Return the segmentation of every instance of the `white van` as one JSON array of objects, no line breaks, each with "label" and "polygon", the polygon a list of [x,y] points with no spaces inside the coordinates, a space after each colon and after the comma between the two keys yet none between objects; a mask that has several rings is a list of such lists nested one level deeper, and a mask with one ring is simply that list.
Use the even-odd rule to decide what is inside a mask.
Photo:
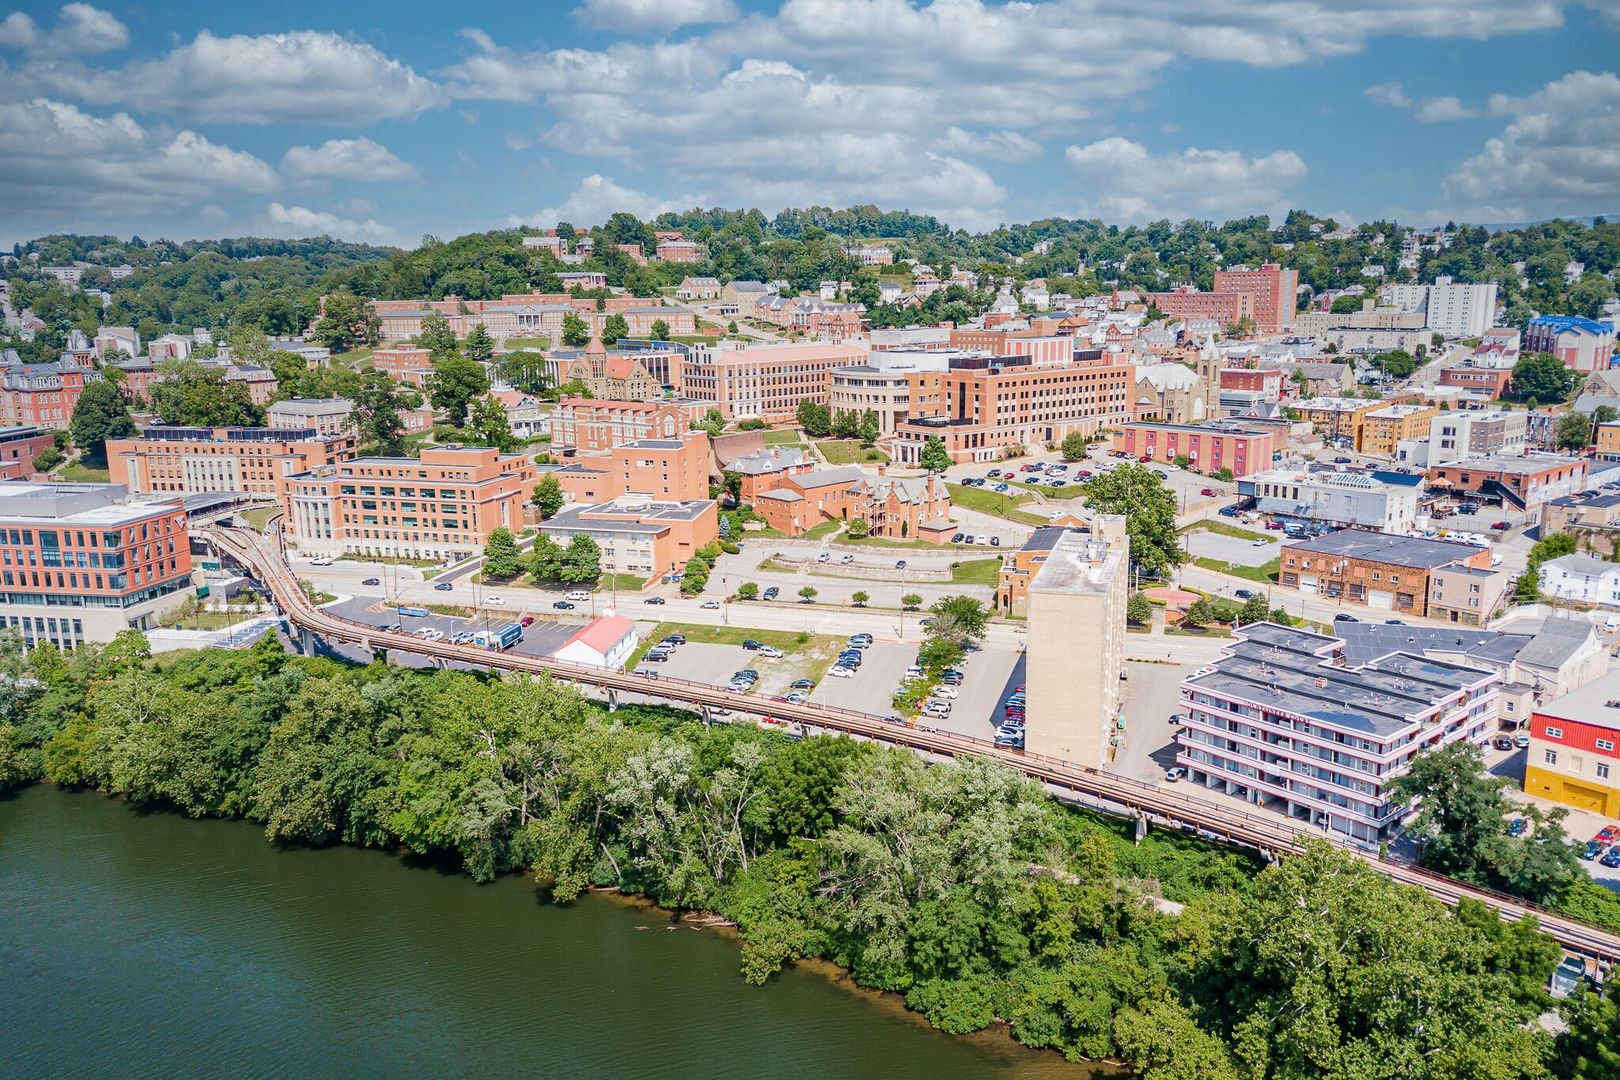
[{"label": "white van", "polygon": [[582,590],[574,590],[565,594],[565,599],[572,602],[588,602],[590,598],[590,594],[586,591]]},{"label": "white van", "polygon": [[1620,615],[1609,615],[1605,622],[1605,629],[1610,632],[1620,630]]}]

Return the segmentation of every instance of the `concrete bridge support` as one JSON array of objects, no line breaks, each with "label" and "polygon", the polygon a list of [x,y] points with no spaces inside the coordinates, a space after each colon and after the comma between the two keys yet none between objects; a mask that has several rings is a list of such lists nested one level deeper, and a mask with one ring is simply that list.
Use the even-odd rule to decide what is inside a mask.
[{"label": "concrete bridge support", "polygon": [[1134,843],[1139,846],[1146,835],[1148,830],[1148,820],[1145,814],[1139,812],[1135,815],[1134,822]]}]

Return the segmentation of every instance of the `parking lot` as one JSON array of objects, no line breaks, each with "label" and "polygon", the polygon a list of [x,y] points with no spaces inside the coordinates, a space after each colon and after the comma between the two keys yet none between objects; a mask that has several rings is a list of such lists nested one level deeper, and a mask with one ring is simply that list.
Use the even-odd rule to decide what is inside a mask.
[{"label": "parking lot", "polygon": [[1150,782],[1162,781],[1165,770],[1174,764],[1176,727],[1169,722],[1170,716],[1180,710],[1180,683],[1199,666],[1135,663],[1126,663],[1127,679],[1125,711],[1126,725],[1124,748],[1109,770],[1134,778]]},{"label": "parking lot", "polygon": [[1258,544],[1254,541],[1212,532],[1198,531],[1187,534],[1187,548],[1194,556],[1218,559],[1225,562],[1246,566],[1260,566],[1279,555],[1279,542],[1268,539],[1264,544]]},{"label": "parking lot", "polygon": [[759,672],[760,679],[749,693],[749,697],[769,697],[788,693],[788,684],[801,676],[803,665],[795,663],[793,655],[772,659],[738,645],[690,642],[675,648],[669,659],[663,662],[642,661],[636,669],[656,672],[660,676],[725,686],[736,671],[750,668]]},{"label": "parking lot", "polygon": [[[427,617],[401,617],[392,606],[382,606],[377,600],[354,598],[330,606],[328,610],[339,617],[359,623],[383,628],[397,622],[407,634],[425,628],[433,628],[444,634],[446,639],[456,632],[473,632],[498,627],[521,618],[521,613],[486,610],[471,618],[430,613]],[[523,655],[542,657],[551,656],[579,627],[584,620],[568,621],[540,620],[523,630],[523,637],[509,651]],[[435,661],[412,653],[390,650],[389,659],[403,667],[432,667]],[[344,655],[363,662],[370,658],[361,655],[358,649],[348,647],[338,650]]]},{"label": "parking lot", "polygon": [[969,655],[960,666],[964,676],[950,716],[943,718],[922,718],[918,725],[989,741],[1002,721],[1002,706],[1013,687],[1024,683],[1024,658],[1022,653],[1008,649],[982,649]]}]

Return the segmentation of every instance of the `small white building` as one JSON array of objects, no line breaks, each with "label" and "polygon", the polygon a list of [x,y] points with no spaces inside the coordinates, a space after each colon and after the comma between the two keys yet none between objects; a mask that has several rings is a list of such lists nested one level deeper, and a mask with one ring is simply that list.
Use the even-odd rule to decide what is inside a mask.
[{"label": "small white building", "polygon": [[559,648],[554,652],[552,658],[559,661],[608,669],[622,669],[639,642],[639,635],[634,622],[609,610],[605,614],[580,628]]},{"label": "small white building", "polygon": [[1543,562],[1538,573],[1541,592],[1558,599],[1586,603],[1613,608],[1620,608],[1620,565],[1583,554],[1572,554]]}]

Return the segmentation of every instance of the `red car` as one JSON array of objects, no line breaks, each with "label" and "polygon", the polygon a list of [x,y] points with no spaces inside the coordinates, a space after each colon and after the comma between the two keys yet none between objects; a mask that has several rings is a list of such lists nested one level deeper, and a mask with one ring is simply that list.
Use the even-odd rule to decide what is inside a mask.
[{"label": "red car", "polygon": [[1285,527],[1282,523],[1273,521],[1266,524],[1266,528],[1269,530],[1281,530]]},{"label": "red car", "polygon": [[1142,455],[1137,458],[1139,463],[1149,463],[1151,459],[1148,455]]},{"label": "red car", "polygon": [[1217,493],[1214,489],[1205,487],[1201,491],[1201,496],[1212,497],[1217,495]]},{"label": "red car", "polygon": [[1607,825],[1593,838],[1595,842],[1605,844],[1611,844],[1620,839],[1620,826],[1612,825]]},{"label": "red car", "polygon": [[534,622],[534,617],[531,615],[524,615],[520,620],[520,626],[525,627],[525,628],[531,626]]},{"label": "red car", "polygon": [[1511,522],[1501,521],[1493,524],[1489,527],[1493,530],[1506,531],[1512,528]]}]

